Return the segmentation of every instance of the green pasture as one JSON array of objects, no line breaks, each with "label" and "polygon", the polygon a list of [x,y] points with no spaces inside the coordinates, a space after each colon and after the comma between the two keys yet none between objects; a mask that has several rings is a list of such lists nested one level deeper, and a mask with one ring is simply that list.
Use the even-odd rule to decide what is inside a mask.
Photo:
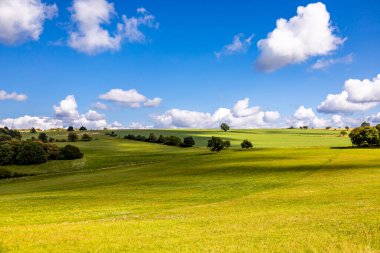
[{"label": "green pasture", "polygon": [[[116,137],[105,136],[105,131],[90,131],[95,141],[74,143],[86,154],[83,159],[71,161],[50,161],[44,164],[31,166],[5,166],[1,168],[35,175],[16,179],[0,180],[0,252],[380,252],[380,149],[352,149],[348,137],[339,137],[339,130],[262,130],[235,130],[224,133],[216,130],[119,130]],[[198,144],[192,148],[181,148],[122,139],[125,134],[142,134],[146,136],[151,132],[160,135],[193,136]],[[209,152],[205,147],[209,136],[218,136],[232,141],[232,149],[217,154]],[[240,150],[239,145],[243,139],[251,140],[256,148],[246,151]],[[67,137],[67,132],[48,132],[49,136],[61,139]],[[32,134],[24,133],[24,138],[30,138]]]}]

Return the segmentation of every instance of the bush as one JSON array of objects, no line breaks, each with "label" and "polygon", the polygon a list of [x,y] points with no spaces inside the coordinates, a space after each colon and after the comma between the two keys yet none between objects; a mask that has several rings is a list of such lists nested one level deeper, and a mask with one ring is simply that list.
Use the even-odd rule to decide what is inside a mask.
[{"label": "bush", "polygon": [[74,132],[70,132],[68,135],[68,141],[73,142],[79,141],[78,140],[78,135]]},{"label": "bush", "polygon": [[157,142],[157,138],[155,134],[154,133],[150,133],[149,138],[148,136],[148,141],[152,143],[153,143]]},{"label": "bush", "polygon": [[57,145],[53,144],[45,144],[44,147],[44,149],[47,155],[48,160],[54,160],[58,159],[58,158],[60,154],[60,149]]},{"label": "bush", "polygon": [[55,140],[55,138],[50,137],[49,140],[49,142],[54,142]]},{"label": "bush", "polygon": [[14,163],[14,156],[15,154],[13,149],[11,145],[7,143],[3,143],[5,144],[0,145],[0,165],[5,165]]},{"label": "bush", "polygon": [[183,145],[181,146],[186,147],[191,147],[195,145],[195,143],[194,139],[190,136],[188,137],[184,137],[183,141]]},{"label": "bush", "polygon": [[47,161],[47,155],[41,143],[33,142],[27,141],[29,142],[23,142],[20,147],[17,156],[17,162],[24,165],[31,164],[36,164],[43,163]]},{"label": "bush", "polygon": [[134,135],[130,134],[127,135],[123,138],[126,139],[135,140],[136,138]]},{"label": "bush", "polygon": [[223,141],[220,137],[216,137],[212,136],[210,140],[208,140],[208,144],[207,147],[211,150],[209,151],[218,152],[224,149],[228,149],[230,146],[230,141]]},{"label": "bush", "polygon": [[224,132],[225,130],[225,132],[229,130],[230,128],[226,123],[222,123],[220,127]]},{"label": "bush", "polygon": [[117,135],[113,130],[111,133],[107,132],[105,134],[112,137],[116,137]]},{"label": "bush", "polygon": [[165,139],[164,145],[165,143],[165,145],[174,146],[180,146],[182,145],[182,141],[179,137],[175,136],[171,136],[166,138]]},{"label": "bush", "polygon": [[84,141],[91,141],[92,139],[92,137],[88,134],[86,133],[82,135],[81,140]]},{"label": "bush", "polygon": [[253,144],[249,141],[247,140],[243,140],[243,142],[241,144],[241,148],[246,149],[253,148]]},{"label": "bush", "polygon": [[165,139],[167,139],[162,135],[161,134],[157,140],[157,143],[165,143]]},{"label": "bush", "polygon": [[58,159],[63,160],[71,160],[78,159],[83,157],[83,153],[81,153],[80,149],[74,146],[70,145],[66,145],[65,147],[60,148],[60,153]]},{"label": "bush", "polygon": [[38,137],[39,140],[45,143],[49,142],[48,141],[48,137],[46,133],[42,132],[41,132]]},{"label": "bush", "polygon": [[0,142],[9,141],[13,138],[9,135],[5,134],[1,134],[0,137]]},{"label": "bush", "polygon": [[359,127],[354,129],[350,132],[349,136],[353,145],[365,147],[363,146],[372,146],[379,145],[380,143],[380,139],[379,134],[376,128],[374,127],[367,126],[363,127]]}]

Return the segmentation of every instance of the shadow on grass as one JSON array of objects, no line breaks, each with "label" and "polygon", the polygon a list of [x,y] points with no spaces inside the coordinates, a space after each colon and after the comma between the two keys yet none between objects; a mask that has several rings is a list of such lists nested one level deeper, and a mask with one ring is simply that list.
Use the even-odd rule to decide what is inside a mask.
[{"label": "shadow on grass", "polygon": [[332,147],[329,149],[379,149],[380,147],[380,146],[363,147],[352,146],[348,146],[344,147]]}]

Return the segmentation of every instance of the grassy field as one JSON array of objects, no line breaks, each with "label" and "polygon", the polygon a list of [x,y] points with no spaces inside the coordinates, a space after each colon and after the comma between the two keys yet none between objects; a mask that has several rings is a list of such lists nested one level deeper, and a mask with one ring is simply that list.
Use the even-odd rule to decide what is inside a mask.
[{"label": "grassy field", "polygon": [[[3,166],[9,170],[35,174],[35,176],[0,181],[0,252],[226,252],[380,252],[380,149],[351,149],[348,137],[338,137],[339,131],[313,130],[236,130],[225,133],[213,130],[153,130],[157,135],[194,136],[198,146],[191,148],[181,148],[120,139],[128,133],[148,135],[152,130],[121,130],[116,138],[105,136],[103,131],[92,132],[95,141],[75,143],[86,154],[83,159],[71,161],[53,161],[37,166]],[[232,149],[215,155],[205,148],[206,140],[213,135],[232,140]],[[243,139],[249,139],[255,144],[255,150],[241,151],[238,146]],[[65,138],[67,133],[49,133],[52,137]]]}]

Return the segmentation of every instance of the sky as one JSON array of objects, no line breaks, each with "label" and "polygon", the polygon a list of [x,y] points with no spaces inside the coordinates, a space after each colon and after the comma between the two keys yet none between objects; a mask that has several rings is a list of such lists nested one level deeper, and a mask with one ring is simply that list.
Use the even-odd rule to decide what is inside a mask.
[{"label": "sky", "polygon": [[83,125],[92,129],[115,128],[217,128],[223,121],[235,128],[251,128],[296,127],[307,125],[314,128],[356,126],[365,120],[375,124],[380,123],[380,4],[378,0],[359,1],[325,1],[321,2],[280,0],[274,1],[195,1],[93,0],[0,0],[0,125],[15,128],[39,128],[44,129]]}]

